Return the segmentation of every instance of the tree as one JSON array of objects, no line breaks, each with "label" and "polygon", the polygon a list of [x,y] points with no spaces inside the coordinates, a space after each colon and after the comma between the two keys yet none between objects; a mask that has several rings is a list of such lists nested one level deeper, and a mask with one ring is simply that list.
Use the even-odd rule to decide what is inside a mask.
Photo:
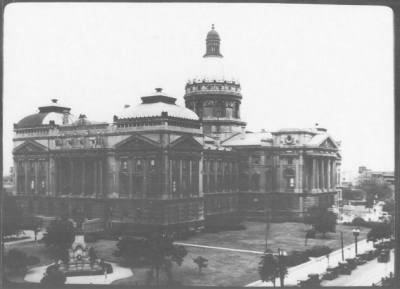
[{"label": "tree", "polygon": [[56,259],[60,259],[64,261],[68,261],[68,250],[72,244],[74,240],[74,230],[73,225],[70,221],[66,220],[54,220],[50,225],[43,239],[46,245],[52,247],[53,251],[53,254]]},{"label": "tree", "polygon": [[327,232],[335,232],[337,215],[326,208],[322,208],[314,206],[309,208],[305,217],[304,222],[307,224],[311,224],[314,230],[323,234],[324,239],[325,237]]},{"label": "tree", "polygon": [[383,207],[383,211],[387,212],[392,216],[396,215],[395,214],[395,200],[393,199],[388,199],[390,200],[386,200],[384,205]]},{"label": "tree", "polygon": [[374,203],[375,200],[380,200],[384,201],[386,200],[393,199],[393,190],[388,184],[383,182],[379,182],[378,180],[371,178],[361,181],[358,186],[360,190],[362,190],[365,194],[366,201],[368,207],[372,207]]},{"label": "tree", "polygon": [[391,234],[391,224],[387,223],[383,223],[373,227],[368,233],[367,235],[367,239],[368,241],[372,241],[374,242],[379,239],[390,238]]},{"label": "tree", "polygon": [[123,258],[125,262],[125,265],[132,267],[136,265],[144,262],[148,262],[148,257],[150,254],[151,247],[148,238],[143,238],[138,237],[134,238],[122,238],[117,244],[117,249],[114,253],[114,256]]},{"label": "tree", "polygon": [[[169,267],[168,263],[172,261],[180,266],[183,262],[184,258],[187,254],[187,251],[184,246],[174,245],[172,238],[165,234],[160,235],[156,235],[150,240],[151,248],[149,259],[153,269],[156,273],[156,277],[157,285],[159,285],[159,274],[161,267],[167,264],[167,268]],[[168,269],[167,272],[168,275]]]},{"label": "tree", "polygon": [[22,210],[17,205],[16,200],[7,196],[4,196],[3,213],[3,236],[13,235],[18,233],[21,230],[22,226]]},{"label": "tree", "polygon": [[114,252],[114,256],[123,258],[128,266],[134,266],[140,263],[147,263],[151,268],[153,272],[148,274],[148,280],[152,280],[155,271],[155,274],[157,285],[159,282],[159,273],[162,268],[165,270],[169,278],[172,279],[172,265],[175,263],[180,266],[187,254],[187,251],[184,246],[174,245],[172,238],[166,235],[156,235],[149,238],[122,238],[117,244],[118,250]]},{"label": "tree", "polygon": [[48,267],[44,276],[41,280],[40,283],[47,287],[55,288],[53,287],[58,286],[65,284],[66,280],[65,274],[58,269],[57,266],[52,265]]},{"label": "tree", "polygon": [[4,261],[6,266],[9,270],[18,272],[19,271],[25,271],[28,266],[32,266],[38,264],[40,261],[38,257],[34,256],[29,256],[25,253],[21,251],[16,249],[11,249],[7,254]]},{"label": "tree", "polygon": [[265,254],[261,256],[261,260],[258,267],[260,278],[263,282],[267,282],[270,281],[272,282],[274,287],[276,287],[276,278],[279,277],[280,269],[279,261],[272,253],[268,253],[266,252]]}]

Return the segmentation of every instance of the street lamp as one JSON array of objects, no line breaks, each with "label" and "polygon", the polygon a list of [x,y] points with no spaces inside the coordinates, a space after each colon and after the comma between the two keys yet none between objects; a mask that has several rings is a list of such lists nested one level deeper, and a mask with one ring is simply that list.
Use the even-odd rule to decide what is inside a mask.
[{"label": "street lamp", "polygon": [[360,233],[360,229],[358,228],[356,228],[352,230],[355,240],[355,253],[356,257],[358,253],[357,247],[358,237]]},{"label": "street lamp", "polygon": [[284,280],[286,272],[285,259],[286,255],[287,257],[287,252],[284,250],[280,250],[282,249],[278,248],[278,252],[279,266],[279,274],[281,287],[284,287]]}]

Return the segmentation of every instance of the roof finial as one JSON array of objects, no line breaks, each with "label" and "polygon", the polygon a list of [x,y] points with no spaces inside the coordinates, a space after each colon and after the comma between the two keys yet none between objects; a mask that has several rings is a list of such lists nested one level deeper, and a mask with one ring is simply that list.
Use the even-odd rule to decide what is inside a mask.
[{"label": "roof finial", "polygon": [[214,30],[215,26],[216,25],[212,24],[212,30]]}]

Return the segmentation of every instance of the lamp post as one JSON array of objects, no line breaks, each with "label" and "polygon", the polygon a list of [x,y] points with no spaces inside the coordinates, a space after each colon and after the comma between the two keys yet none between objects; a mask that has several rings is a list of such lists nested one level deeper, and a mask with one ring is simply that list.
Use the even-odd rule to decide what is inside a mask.
[{"label": "lamp post", "polygon": [[287,252],[278,248],[278,252],[279,266],[279,274],[281,287],[284,287],[284,280],[286,272],[285,259],[286,255],[287,257]]},{"label": "lamp post", "polygon": [[358,253],[357,243],[358,241],[358,237],[360,233],[360,229],[358,228],[356,228],[352,230],[355,240],[355,253],[356,257]]}]

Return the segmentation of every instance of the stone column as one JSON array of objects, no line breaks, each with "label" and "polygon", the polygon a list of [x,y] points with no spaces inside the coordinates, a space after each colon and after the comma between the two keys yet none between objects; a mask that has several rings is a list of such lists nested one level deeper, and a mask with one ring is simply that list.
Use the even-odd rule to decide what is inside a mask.
[{"label": "stone column", "polygon": [[69,183],[69,192],[66,193],[75,193],[74,190],[75,189],[74,186],[74,170],[73,159],[70,158],[69,161],[70,178]]},{"label": "stone column", "polygon": [[128,195],[131,199],[133,196],[133,173],[134,161],[130,156],[128,159]]},{"label": "stone column", "polygon": [[316,187],[319,191],[321,188],[321,174],[320,169],[321,171],[320,160],[318,156],[316,159],[316,167],[317,183]]},{"label": "stone column", "polygon": [[328,159],[328,175],[327,173],[328,179],[328,190],[331,190],[332,186],[331,179],[332,181],[331,176],[332,172],[331,168],[332,164],[332,160],[330,159]]},{"label": "stone column", "polygon": [[192,174],[192,160],[189,160],[189,182],[188,186],[190,194],[191,195],[193,194],[193,190],[192,185],[193,181]]},{"label": "stone column", "polygon": [[104,171],[105,162],[103,158],[102,158],[97,161],[98,168],[96,176],[96,177],[98,180],[96,181],[97,187],[97,188],[96,192],[98,196],[104,197],[105,194],[104,189],[104,174],[103,169]]},{"label": "stone column", "polygon": [[100,193],[99,192],[99,186],[98,184],[101,177],[98,177],[99,169],[99,160],[96,158],[95,158],[91,160],[93,168],[93,172],[92,189],[93,190],[92,193],[93,194],[96,196],[100,196],[102,194]]},{"label": "stone column", "polygon": [[294,191],[297,192],[302,193],[304,188],[304,175],[307,175],[303,173],[305,168],[304,163],[304,159],[303,152],[300,152],[299,157],[298,165],[296,167],[296,179],[297,177],[296,188],[298,190]]},{"label": "stone column", "polygon": [[315,157],[312,157],[312,190],[317,189],[317,161]]},{"label": "stone column", "polygon": [[39,183],[38,185],[39,181],[38,176],[39,164],[40,160],[35,160],[34,163],[34,174],[35,186],[34,190],[36,195],[40,194],[39,193]]},{"label": "stone column", "polygon": [[28,175],[29,170],[28,165],[29,167],[29,162],[25,162],[24,168],[25,174],[25,192],[23,193],[27,194],[29,191],[29,187],[30,189]]},{"label": "stone column", "polygon": [[58,192],[58,182],[57,177],[58,171],[58,167],[55,159],[49,156],[48,160],[46,172],[46,183],[48,195],[56,195]]},{"label": "stone column", "polygon": [[110,194],[117,193],[119,192],[118,187],[118,170],[116,162],[115,157],[114,155],[111,155],[107,156],[107,178],[108,182],[107,187],[107,193]]},{"label": "stone column", "polygon": [[89,192],[86,192],[85,184],[86,172],[86,166],[85,162],[86,164],[85,158],[82,158],[81,161],[81,170],[82,168],[81,173],[81,194],[85,195],[87,193]]},{"label": "stone column", "polygon": [[204,172],[203,163],[204,159],[203,152],[201,152],[201,157],[199,161],[199,196],[202,197],[204,196],[203,187],[203,182]]},{"label": "stone column", "polygon": [[326,178],[325,171],[325,159],[321,158],[320,160],[321,170],[321,189],[326,189],[326,180],[325,176]]},{"label": "stone column", "polygon": [[332,169],[332,173],[333,187],[336,187],[337,181],[337,173],[336,160],[333,160]]},{"label": "stone column", "polygon": [[19,166],[17,161],[14,159],[13,158],[14,174],[14,185],[15,191],[17,194],[20,193],[20,186],[18,180],[18,170]]}]

